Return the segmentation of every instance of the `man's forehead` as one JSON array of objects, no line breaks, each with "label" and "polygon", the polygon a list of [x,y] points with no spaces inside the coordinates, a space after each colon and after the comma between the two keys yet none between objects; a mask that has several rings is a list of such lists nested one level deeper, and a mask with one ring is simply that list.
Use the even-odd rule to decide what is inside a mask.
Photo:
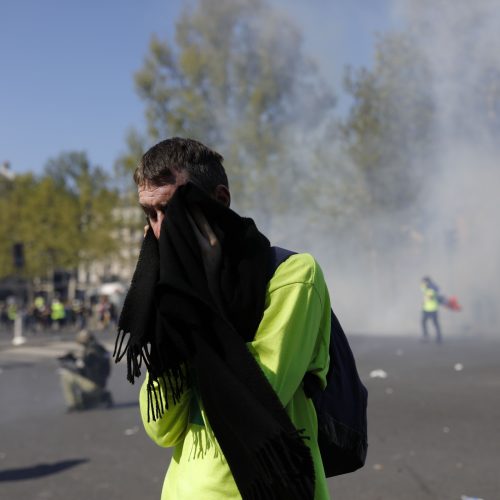
[{"label": "man's forehead", "polygon": [[176,189],[176,186],[169,184],[171,185],[155,186],[150,185],[148,186],[142,186],[138,187],[138,193],[139,203],[144,206],[147,205],[155,205],[163,203],[169,200],[172,196]]},{"label": "man's forehead", "polygon": [[166,188],[169,186],[178,186],[187,183],[189,179],[189,175],[188,172],[183,170],[183,171],[174,172],[171,180],[162,182],[155,182],[150,180],[146,180],[137,186],[138,192],[151,191],[162,188]]},{"label": "man's forehead", "polygon": [[149,183],[145,183],[138,186],[137,188],[139,195],[149,196],[161,194],[161,193],[170,191],[175,184],[169,184],[157,185]]}]

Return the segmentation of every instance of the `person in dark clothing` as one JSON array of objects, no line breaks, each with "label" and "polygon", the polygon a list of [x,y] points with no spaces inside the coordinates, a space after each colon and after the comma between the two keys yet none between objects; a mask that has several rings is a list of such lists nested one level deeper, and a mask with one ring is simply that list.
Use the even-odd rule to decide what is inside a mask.
[{"label": "person in dark clothing", "polygon": [[69,353],[59,358],[61,365],[60,371],[62,388],[68,412],[76,411],[90,408],[101,405],[108,407],[113,406],[112,394],[105,388],[111,369],[111,362],[109,352],[95,338],[88,330],[81,330],[76,337],[76,341],[84,347],[82,358],[77,358],[73,353]]}]

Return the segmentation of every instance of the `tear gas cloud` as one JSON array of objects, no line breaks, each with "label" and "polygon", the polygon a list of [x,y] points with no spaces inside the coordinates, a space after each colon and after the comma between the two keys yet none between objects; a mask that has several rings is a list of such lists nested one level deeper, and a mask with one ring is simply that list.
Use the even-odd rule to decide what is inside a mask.
[{"label": "tear gas cloud", "polygon": [[[328,282],[333,306],[346,330],[359,333],[420,335],[420,279],[427,274],[435,280],[445,296],[456,295],[464,310],[458,313],[442,309],[440,316],[444,335],[498,335],[500,292],[500,233],[498,229],[500,172],[499,164],[500,102],[500,6],[496,0],[396,0],[393,12],[405,30],[412,34],[431,71],[430,84],[434,103],[434,146],[432,156],[423,164],[415,164],[425,185],[413,207],[425,222],[417,227],[410,222],[405,212],[365,215],[361,221],[357,220],[340,230],[324,224],[300,223],[300,214],[307,212],[307,206],[289,215],[289,219],[279,221],[270,235],[273,243],[313,253],[321,264]],[[368,227],[370,238],[360,236]],[[331,149],[331,157],[338,155],[338,151]]]},{"label": "tear gas cloud", "polygon": [[412,1],[396,2],[399,14],[407,20],[431,66],[437,125],[438,146],[434,160],[434,175],[430,175],[421,204],[429,214],[429,224],[425,246],[425,261],[419,263],[423,272],[433,275],[449,293],[457,293],[465,309],[458,315],[450,314],[444,319],[451,333],[468,333],[478,336],[488,334],[498,335],[498,305],[500,301],[500,234],[498,230],[500,171],[498,161],[500,150],[500,62],[498,55],[500,48],[500,5],[495,0],[481,0],[474,2],[464,0]]}]

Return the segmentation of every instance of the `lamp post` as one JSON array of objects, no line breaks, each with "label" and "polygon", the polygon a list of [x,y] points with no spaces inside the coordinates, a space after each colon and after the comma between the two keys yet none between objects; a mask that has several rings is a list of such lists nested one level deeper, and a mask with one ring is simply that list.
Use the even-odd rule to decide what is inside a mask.
[{"label": "lamp post", "polygon": [[13,244],[12,248],[13,256],[13,263],[16,270],[17,283],[16,296],[16,314],[14,322],[14,333],[12,343],[15,346],[24,344],[27,340],[23,335],[23,320],[24,312],[21,306],[22,300],[22,296],[19,287],[21,272],[25,265],[24,252],[24,245],[21,241]]}]

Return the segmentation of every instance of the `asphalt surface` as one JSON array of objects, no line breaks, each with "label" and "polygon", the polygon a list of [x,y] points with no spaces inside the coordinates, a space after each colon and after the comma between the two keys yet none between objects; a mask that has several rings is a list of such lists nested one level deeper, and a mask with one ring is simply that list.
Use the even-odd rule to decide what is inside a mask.
[{"label": "asphalt surface", "polygon": [[[500,340],[477,338],[448,338],[441,347],[432,343],[422,344],[416,338],[363,336],[351,336],[350,340],[360,374],[369,391],[369,451],[366,466],[353,474],[329,479],[331,497],[338,500],[464,500],[468,498],[500,500]],[[164,474],[170,458],[170,450],[160,448],[149,441],[141,426],[137,402],[138,385],[130,385],[125,378],[125,367],[122,363],[114,367],[109,385],[116,403],[114,408],[66,414],[58,377],[56,356],[78,349],[71,334],[29,336],[26,344],[14,347],[9,333],[0,332],[0,500],[33,500],[43,499],[98,500],[159,499]],[[114,339],[112,333],[98,333],[110,347]]]}]

